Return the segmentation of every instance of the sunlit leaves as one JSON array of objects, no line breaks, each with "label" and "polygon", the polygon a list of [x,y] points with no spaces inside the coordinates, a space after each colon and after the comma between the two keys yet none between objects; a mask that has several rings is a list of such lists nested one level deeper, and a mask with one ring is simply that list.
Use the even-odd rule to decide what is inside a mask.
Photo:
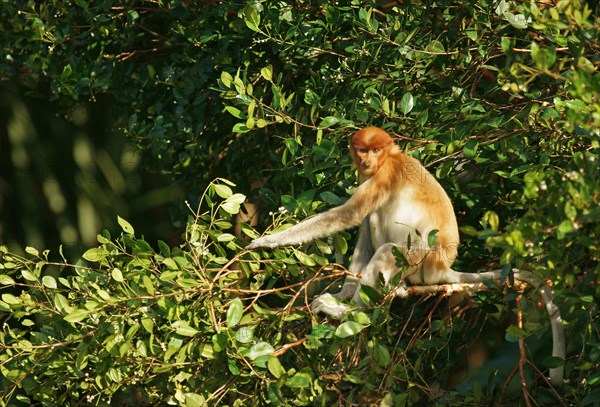
[{"label": "sunlit leaves", "polygon": [[57,284],[55,278],[51,276],[47,275],[49,276],[44,276],[42,279],[42,284],[46,287],[51,289],[55,289],[57,288]]},{"label": "sunlit leaves", "polygon": [[244,8],[243,13],[244,21],[247,27],[254,31],[260,31],[259,27],[260,23],[260,15],[256,8],[250,5],[249,5]]},{"label": "sunlit leaves", "polygon": [[256,359],[263,356],[271,355],[275,350],[273,346],[266,342],[258,342],[249,349],[246,356],[252,360]]},{"label": "sunlit leaves", "polygon": [[124,232],[129,234],[133,234],[135,233],[133,228],[131,224],[127,221],[119,216],[117,216],[117,219],[118,223],[121,227]]},{"label": "sunlit leaves", "polygon": [[13,278],[7,275],[3,274],[1,274],[0,277],[0,285],[10,286],[15,284],[15,282]]},{"label": "sunlit leaves", "polygon": [[413,109],[414,105],[414,99],[412,94],[407,92],[403,95],[401,100],[400,105],[402,111],[405,115],[407,114]]},{"label": "sunlit leaves", "polygon": [[273,67],[270,65],[267,66],[260,69],[262,70],[260,72],[263,78],[270,82],[274,81],[273,80]]},{"label": "sunlit leaves", "polygon": [[73,323],[80,322],[87,318],[90,313],[90,311],[83,309],[75,309],[75,310],[66,315],[64,318],[65,321]]},{"label": "sunlit leaves", "polygon": [[86,251],[82,256],[85,260],[92,262],[99,262],[105,259],[108,254],[108,252],[103,248],[91,248]]},{"label": "sunlit leaves", "polygon": [[124,281],[124,277],[121,270],[118,268],[113,268],[111,272],[111,275],[113,279],[117,282],[122,282]]},{"label": "sunlit leaves", "polygon": [[237,214],[240,210],[240,205],[245,201],[246,197],[242,194],[237,193],[228,197],[225,201],[221,206],[221,208],[230,214]]},{"label": "sunlit leaves", "polygon": [[346,321],[338,326],[335,332],[335,336],[341,338],[345,338],[356,335],[366,327],[354,321]]},{"label": "sunlit leaves", "polygon": [[335,117],[331,116],[327,116],[322,119],[319,125],[320,128],[327,128],[332,126],[338,123],[339,121],[339,119]]},{"label": "sunlit leaves", "polygon": [[174,323],[173,323],[172,327],[174,328],[176,333],[183,336],[192,336],[197,335],[199,331],[191,326],[187,322],[179,320]]}]

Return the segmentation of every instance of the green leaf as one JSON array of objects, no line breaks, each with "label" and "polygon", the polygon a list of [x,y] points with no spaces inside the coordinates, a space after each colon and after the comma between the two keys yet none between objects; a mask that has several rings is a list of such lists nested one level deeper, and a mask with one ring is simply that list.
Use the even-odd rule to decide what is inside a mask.
[{"label": "green leaf", "polygon": [[216,194],[220,197],[224,199],[228,199],[229,198],[233,195],[233,191],[232,190],[229,186],[221,184],[213,184],[213,187]]},{"label": "green leaf", "polygon": [[328,191],[325,191],[319,194],[319,195],[323,201],[327,202],[328,204],[338,206],[346,202],[346,198],[339,197],[339,196],[332,192]]},{"label": "green leaf", "polygon": [[279,360],[276,356],[272,356],[268,359],[267,366],[269,371],[274,377],[279,378],[286,373],[286,371],[283,367]]},{"label": "green leaf", "polygon": [[225,110],[235,117],[239,119],[243,119],[244,118],[240,109],[237,108],[232,106],[225,106]]},{"label": "green leaf", "polygon": [[426,49],[429,53],[433,53],[442,54],[446,53],[444,46],[440,41],[436,40],[433,40],[427,45]]},{"label": "green leaf", "polygon": [[479,233],[476,228],[470,225],[466,225],[468,226],[464,226],[460,227],[460,231],[464,234],[471,236],[477,236]]},{"label": "green leaf", "polygon": [[57,288],[57,284],[55,278],[51,276],[47,275],[42,278],[42,284],[46,287],[51,289],[55,289]]},{"label": "green leaf", "polygon": [[163,256],[169,258],[167,257],[171,257],[171,249],[168,244],[167,244],[161,240],[159,240],[158,243],[158,249]]},{"label": "green leaf", "polygon": [[362,285],[360,288],[359,295],[361,299],[367,306],[372,307],[376,305],[381,299],[381,294],[374,288],[367,285]]},{"label": "green leaf", "polygon": [[9,286],[15,285],[15,282],[13,278],[7,275],[2,274],[1,276],[0,274],[0,285],[4,285]]},{"label": "green leaf", "polygon": [[256,32],[260,32],[259,26],[260,24],[260,15],[252,6],[248,5],[243,9],[243,15],[244,21],[248,28]]},{"label": "green leaf", "polygon": [[123,274],[119,268],[113,268],[111,272],[111,275],[113,279],[117,282],[123,282],[124,280]]},{"label": "green leaf", "polygon": [[68,65],[64,66],[62,73],[60,78],[62,82],[64,82],[68,80],[71,76],[73,71],[71,66],[69,65],[71,64],[66,64]]},{"label": "green leaf", "polygon": [[144,287],[148,293],[148,294],[153,295],[155,294],[155,290],[154,285],[151,278],[147,275],[144,275],[142,278],[142,282]]},{"label": "green leaf", "polygon": [[550,356],[544,359],[544,365],[549,368],[554,369],[552,368],[557,368],[562,366],[565,364],[565,360],[562,358],[554,356]]},{"label": "green leaf", "polygon": [[218,236],[217,237],[217,241],[220,242],[229,242],[235,240],[235,236],[229,233],[224,233]]},{"label": "green leaf", "polygon": [[269,123],[265,120],[260,118],[257,120],[256,121],[256,127],[259,128],[263,128],[267,126],[268,124]]},{"label": "green leaf", "polygon": [[36,281],[38,280],[36,276],[31,272],[28,270],[25,269],[21,270],[21,273],[24,278],[29,281]]},{"label": "green leaf", "polygon": [[[179,267],[176,261],[171,258],[166,258],[162,260],[162,262],[168,269],[173,270],[179,270]],[[179,274],[178,272],[172,272],[166,271],[161,274],[159,278],[164,281],[168,281],[171,280]]]},{"label": "green leaf", "polygon": [[252,360],[254,360],[260,356],[271,355],[275,350],[269,343],[263,342],[258,342],[249,349],[246,356]]},{"label": "green leaf", "polygon": [[312,377],[308,373],[304,372],[299,372],[294,375],[285,381],[286,386],[293,388],[310,388],[312,381]]},{"label": "green leaf", "polygon": [[128,234],[134,234],[134,229],[130,223],[124,219],[119,216],[117,216],[118,223],[121,227],[124,232]]},{"label": "green leaf", "polygon": [[10,305],[19,305],[21,304],[21,300],[17,297],[12,294],[6,293],[1,295],[1,297],[4,302]]},{"label": "green leaf", "polygon": [[98,248],[91,248],[84,252],[82,256],[84,259],[90,262],[100,262],[106,258],[108,254],[108,253],[105,249],[101,247],[96,247]]},{"label": "green leaf", "polygon": [[506,341],[511,342],[517,342],[520,338],[524,339],[527,335],[524,329],[519,328],[514,325],[510,325],[506,330],[505,337]]},{"label": "green leaf", "polygon": [[152,334],[153,332],[154,324],[154,320],[151,318],[142,318],[141,320],[141,324],[144,329],[149,333]]},{"label": "green leaf", "polygon": [[242,302],[238,297],[231,302],[227,311],[226,317],[227,321],[227,326],[231,328],[235,327],[241,319],[243,315],[243,306]]},{"label": "green leaf", "polygon": [[436,229],[434,229],[430,231],[427,238],[428,244],[430,248],[435,246],[438,240],[437,232],[438,234],[439,230]]},{"label": "green leaf", "polygon": [[214,334],[212,338],[212,342],[214,351],[216,352],[220,352],[226,349],[228,344],[228,337],[226,333],[220,333],[218,334]]},{"label": "green leaf", "polygon": [[327,339],[333,337],[335,333],[335,327],[329,324],[318,324],[320,325],[313,326],[311,330],[311,335],[317,338],[323,339]]},{"label": "green leaf", "polygon": [[240,374],[240,370],[235,361],[231,359],[229,359],[227,363],[228,367],[228,369],[233,375],[237,375],[236,376]]},{"label": "green leaf", "polygon": [[484,225],[486,225],[491,229],[494,231],[498,231],[499,225],[499,217],[497,213],[493,211],[486,211],[486,212],[483,217],[483,221]]},{"label": "green leaf", "polygon": [[390,364],[391,360],[390,354],[388,349],[384,346],[375,341],[374,340],[373,349],[373,356],[376,362],[380,367],[385,368]]},{"label": "green leaf", "polygon": [[54,294],[54,304],[57,310],[61,313],[65,313],[70,314],[73,310],[65,296],[59,293],[55,293],[57,294]]},{"label": "green leaf", "polygon": [[546,50],[540,47],[535,42],[531,42],[531,56],[535,63],[537,68],[544,71],[548,68],[548,59],[546,54]]},{"label": "green leaf", "polygon": [[324,118],[323,118],[320,123],[318,127],[321,128],[328,128],[338,123],[339,121],[340,120],[333,116],[328,116]]},{"label": "green leaf", "polygon": [[316,262],[311,256],[304,253],[298,250],[294,250],[294,256],[303,264],[309,267],[313,267],[317,264]]},{"label": "green leaf", "polygon": [[463,148],[463,153],[465,157],[471,159],[475,157],[477,151],[479,146],[479,142],[476,140],[471,140],[467,142]]},{"label": "green leaf", "polygon": [[512,50],[515,44],[515,40],[513,38],[507,37],[502,37],[501,42],[501,47],[504,53],[504,54],[508,55],[512,54]]},{"label": "green leaf", "polygon": [[575,228],[572,221],[568,219],[564,219],[559,225],[557,229],[557,238],[561,240],[565,238],[567,234],[572,233],[575,229]]},{"label": "green leaf", "polygon": [[71,323],[79,322],[87,318],[90,313],[90,311],[83,309],[77,309],[67,314],[64,318],[64,320]]},{"label": "green leaf", "polygon": [[185,405],[188,406],[202,406],[206,405],[206,398],[202,395],[194,393],[185,393]]},{"label": "green leaf", "polygon": [[221,73],[221,78],[220,76],[221,81],[225,87],[230,88],[231,88],[233,81],[234,80],[232,75],[229,73],[225,71],[224,71],[222,72]]},{"label": "green leaf", "polygon": [[236,341],[243,344],[249,343],[254,340],[254,335],[253,333],[254,329],[253,327],[243,326],[245,327],[240,327],[238,331],[236,332],[235,337]]},{"label": "green leaf", "polygon": [[133,24],[139,17],[139,13],[135,10],[131,9],[127,11],[127,17],[128,23]]},{"label": "green leaf", "polygon": [[293,155],[295,155],[297,151],[299,146],[298,143],[295,138],[290,137],[285,139],[284,143],[288,151]]},{"label": "green leaf", "polygon": [[357,334],[362,331],[365,327],[362,325],[353,321],[347,321],[339,325],[337,329],[336,328],[335,336],[341,338],[346,338]]},{"label": "green leaf", "polygon": [[403,96],[400,103],[400,107],[402,111],[405,115],[407,114],[413,109],[414,105],[414,101],[413,97],[411,93],[407,92]]},{"label": "green leaf", "polygon": [[26,253],[27,253],[33,256],[39,256],[39,253],[37,249],[28,246],[28,247],[25,248]]},{"label": "green leaf", "polygon": [[246,196],[242,194],[236,193],[227,198],[220,207],[228,213],[234,215],[239,213],[240,209],[240,205],[246,200]]},{"label": "green leaf", "polygon": [[335,250],[343,254],[346,254],[348,249],[348,243],[347,241],[342,234],[339,233],[333,236],[333,242]]},{"label": "green leaf", "polygon": [[267,81],[272,82],[273,76],[273,69],[271,65],[269,65],[267,66],[262,68],[260,72],[262,77],[267,80]]},{"label": "green leaf", "polygon": [[172,325],[173,328],[175,328],[177,334],[180,335],[184,336],[189,337],[196,335],[199,331],[192,327],[185,321],[179,320],[180,321],[175,321]]},{"label": "green leaf", "polygon": [[510,12],[504,12],[504,16],[509,23],[514,27],[518,29],[526,29],[528,25],[528,22],[526,17],[522,14],[518,14],[516,15]]}]

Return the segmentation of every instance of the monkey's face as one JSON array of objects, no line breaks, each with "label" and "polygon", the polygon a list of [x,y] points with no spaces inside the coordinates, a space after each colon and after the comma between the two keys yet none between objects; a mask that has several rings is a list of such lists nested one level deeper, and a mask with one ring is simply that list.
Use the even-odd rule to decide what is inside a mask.
[{"label": "monkey's face", "polygon": [[350,143],[351,152],[357,169],[363,179],[369,178],[377,172],[386,158],[388,152],[393,145],[393,141],[389,134],[379,128],[373,127],[367,127],[354,134]]},{"label": "monkey's face", "polygon": [[385,150],[381,148],[373,147],[375,148],[361,148],[355,151],[355,162],[358,170],[363,177],[370,177],[376,173],[380,167],[382,163],[385,158]]}]

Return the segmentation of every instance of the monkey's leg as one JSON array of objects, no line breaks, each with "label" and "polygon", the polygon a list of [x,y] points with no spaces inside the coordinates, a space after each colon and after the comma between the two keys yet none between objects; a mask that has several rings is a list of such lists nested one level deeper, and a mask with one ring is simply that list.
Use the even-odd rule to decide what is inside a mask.
[{"label": "monkey's leg", "polygon": [[360,278],[356,277],[359,274],[366,269],[373,256],[374,252],[372,247],[369,220],[369,216],[363,220],[359,232],[358,240],[354,251],[349,269],[352,275],[347,276],[340,292],[334,295],[335,298],[346,300],[352,298],[360,288]]},{"label": "monkey's leg", "polygon": [[[360,284],[354,294],[353,299],[358,304],[364,304],[360,298],[360,286],[365,285],[375,288],[380,276],[383,277],[385,284],[389,287],[392,279],[401,269],[396,265],[397,261],[392,249],[396,247],[400,248],[404,253],[406,250],[402,246],[391,243],[386,243],[378,248],[361,275]],[[413,267],[409,267],[406,271],[402,270],[404,272],[409,274],[413,272]],[[398,290],[402,290],[402,286],[395,289],[397,290],[396,294],[399,295]],[[410,257],[414,258],[414,253],[412,253]]]}]

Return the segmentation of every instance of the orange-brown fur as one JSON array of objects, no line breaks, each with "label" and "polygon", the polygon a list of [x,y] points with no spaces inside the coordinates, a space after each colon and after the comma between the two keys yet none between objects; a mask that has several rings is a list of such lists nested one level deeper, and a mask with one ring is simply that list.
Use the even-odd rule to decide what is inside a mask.
[{"label": "orange-brown fur", "polygon": [[[458,229],[452,205],[444,190],[433,177],[417,160],[402,153],[397,146],[393,144],[393,140],[388,133],[377,127],[368,127],[357,132],[353,137],[350,144],[350,151],[362,182],[369,180],[370,184],[368,189],[358,190],[352,198],[352,205],[356,207],[376,207],[403,188],[410,188],[414,190],[414,200],[427,209],[429,221],[433,228],[438,230],[436,247],[425,259],[425,270],[436,270],[449,269],[456,258],[459,239]],[[366,149],[370,150],[377,149],[382,151],[377,167],[377,171],[372,175],[364,174],[358,152]]]}]

